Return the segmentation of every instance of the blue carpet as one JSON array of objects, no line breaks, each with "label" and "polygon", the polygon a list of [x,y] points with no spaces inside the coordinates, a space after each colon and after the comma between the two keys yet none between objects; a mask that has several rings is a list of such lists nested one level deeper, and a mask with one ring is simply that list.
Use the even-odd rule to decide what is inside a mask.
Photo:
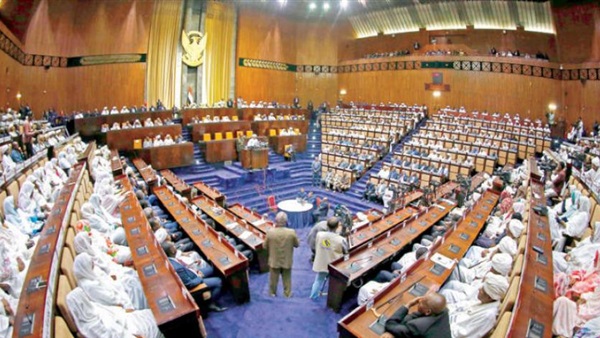
[{"label": "blue carpet", "polygon": [[235,304],[228,291],[221,297],[220,304],[229,307],[227,311],[220,313],[211,313],[204,321],[209,337],[296,337],[300,338],[313,337],[337,337],[337,322],[352,309],[356,307],[356,298],[349,299],[344,303],[340,313],[335,313],[326,306],[326,296],[322,296],[318,301],[313,301],[308,298],[315,276],[310,261],[310,250],[306,242],[306,238],[310,228],[297,229],[297,234],[301,243],[294,253],[294,263],[292,271],[292,284],[293,298],[284,298],[280,279],[278,297],[273,298],[269,296],[268,283],[269,277],[268,273],[259,274],[251,270],[250,279],[251,302],[239,305]]}]

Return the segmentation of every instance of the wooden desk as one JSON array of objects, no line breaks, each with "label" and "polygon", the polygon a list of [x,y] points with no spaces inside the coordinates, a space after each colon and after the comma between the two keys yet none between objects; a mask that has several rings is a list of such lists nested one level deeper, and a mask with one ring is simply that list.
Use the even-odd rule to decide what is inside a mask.
[{"label": "wooden desk", "polygon": [[72,169],[67,182],[61,190],[40,235],[23,282],[23,288],[15,314],[13,333],[14,338],[25,336],[32,337],[49,337],[53,335],[54,315],[55,310],[54,297],[60,272],[60,264],[64,242],[64,238],[78,190],[87,166],[81,162]]},{"label": "wooden desk", "polygon": [[364,227],[370,224],[371,223],[379,221],[384,215],[382,212],[376,209],[370,209],[362,213],[366,215],[367,219],[363,221],[359,220],[357,216],[355,215],[354,214],[353,221],[353,225],[352,230],[355,231],[359,230]]},{"label": "wooden desk", "polygon": [[[151,311],[162,333],[167,337],[195,336],[202,337],[206,335],[198,307],[193,298],[169,262],[160,244],[156,239],[139,203],[134,194],[126,194],[120,205],[121,217],[128,244],[131,249],[132,258]],[[125,190],[131,191],[131,185],[126,177],[120,180]]]},{"label": "wooden desk", "polygon": [[145,161],[139,158],[132,159],[134,165],[140,174],[142,178],[146,184],[150,191],[158,182],[158,178],[154,169],[147,165]]},{"label": "wooden desk", "polygon": [[74,122],[75,130],[83,137],[92,137],[101,132],[101,126],[104,124],[108,124],[110,128],[116,121],[120,124],[126,121],[132,122],[138,119],[143,123],[149,116],[153,121],[158,118],[162,120],[173,118],[173,112],[169,110],[165,111],[146,112],[138,113],[117,114],[111,115],[102,115],[91,117],[87,117],[75,119]]},{"label": "wooden desk", "polygon": [[117,150],[113,149],[112,151],[111,149],[111,159],[110,157],[111,164],[111,168],[113,176],[114,178],[123,174],[123,168],[119,154]]},{"label": "wooden desk", "polygon": [[369,226],[365,226],[351,233],[349,237],[349,247],[350,251],[368,242],[400,224],[404,221],[418,213],[417,209],[411,207],[407,207],[398,210],[392,214],[383,218]]},{"label": "wooden desk", "polygon": [[248,169],[260,169],[267,168],[269,163],[268,148],[261,148],[259,149],[243,149],[240,153],[240,160],[243,168]]},{"label": "wooden desk", "polygon": [[534,157],[530,157],[528,162],[529,166],[528,171],[529,169],[530,178],[537,181],[540,181],[543,175],[539,170],[536,159]]},{"label": "wooden desk", "polygon": [[[365,244],[350,251],[348,260],[342,258],[332,262],[329,266],[329,270],[330,278],[327,305],[337,312],[339,311],[346,287],[358,279],[379,267],[381,264],[395,258],[402,250],[449,213],[456,205],[443,201],[439,205],[443,207],[443,210],[437,207],[432,207],[425,212],[421,213],[417,218],[404,223],[400,226],[394,227],[387,231],[386,235],[378,236],[367,244]],[[369,226],[364,229],[368,230]]]},{"label": "wooden desk", "polygon": [[202,118],[209,116],[213,117],[216,116],[222,117],[225,116],[229,116],[230,118],[234,116],[238,116],[238,110],[235,108],[198,108],[194,109],[184,109],[181,111],[182,121],[182,125],[187,125],[191,123],[193,117]]},{"label": "wooden desk", "polygon": [[200,181],[193,184],[194,188],[196,188],[199,193],[211,199],[217,203],[220,207],[223,207],[226,200],[226,197],[219,191],[207,185],[204,182]]},{"label": "wooden desk", "polygon": [[285,146],[289,144],[293,144],[296,153],[302,153],[306,151],[307,139],[307,134],[302,134],[300,135],[278,136],[273,136],[269,137],[269,143],[270,145],[276,153],[283,155],[285,151]]},{"label": "wooden desk", "polygon": [[268,120],[266,121],[262,120],[260,121],[252,121],[251,127],[255,134],[259,136],[270,136],[270,129],[276,129],[278,136],[281,129],[287,129],[291,127],[299,130],[301,134],[308,134],[309,120]]},{"label": "wooden desk", "polygon": [[237,159],[237,152],[235,142],[236,142],[235,138],[230,140],[225,140],[213,141],[205,142],[205,155],[207,163],[212,163],[228,161],[233,161]]},{"label": "wooden desk", "polygon": [[[453,269],[444,269],[438,274],[431,270],[437,264],[427,258],[419,260],[417,264],[398,278],[394,279],[389,286],[377,294],[373,300],[373,306],[379,313],[384,315],[388,318],[403,305],[407,303],[419,295],[418,290],[441,286],[451,273]],[[499,195],[493,191],[487,190],[471,211],[460,222],[454,230],[447,232],[443,240],[435,243],[431,254],[437,252],[449,258],[458,260],[462,258],[482,228],[488,216],[499,199]],[[338,322],[338,329],[341,337],[377,338],[381,335],[373,331],[370,327],[377,319],[373,312],[367,310],[366,304],[357,308]],[[418,283],[418,289],[413,288]]]},{"label": "wooden desk", "polygon": [[251,223],[244,220],[240,220],[232,213],[218,206],[215,201],[211,200],[204,196],[199,196],[191,202],[198,207],[206,214],[213,219],[220,228],[234,237],[250,249],[255,252],[257,259],[260,271],[264,272],[268,271],[268,254],[264,246],[265,234]]},{"label": "wooden desk", "polygon": [[281,108],[243,108],[238,110],[238,115],[240,120],[244,120],[253,121],[256,114],[265,115],[269,116],[272,112],[276,116],[281,116],[304,115],[305,120],[310,120],[311,114],[307,109]]},{"label": "wooden desk", "polygon": [[182,203],[177,200],[171,191],[164,186],[155,188],[153,191],[161,203],[175,220],[188,235],[202,253],[227,280],[232,292],[234,299],[239,303],[250,301],[250,296],[248,282],[248,260],[232,246],[229,242],[225,240],[211,227],[198,216],[190,210],[188,205]]},{"label": "wooden desk", "polygon": [[182,196],[191,200],[191,193],[192,189],[186,182],[182,180],[170,170],[166,169],[160,171],[161,176],[166,180],[168,184],[172,186],[175,191]]},{"label": "wooden desk", "polygon": [[250,223],[260,231],[266,235],[267,231],[275,227],[274,223],[267,219],[263,219],[260,214],[247,208],[239,203],[237,203],[228,207],[228,210],[235,215],[243,219],[247,222]]},{"label": "wooden desk", "polygon": [[146,137],[150,137],[154,139],[155,136],[160,135],[164,139],[167,134],[170,134],[173,138],[178,135],[182,135],[182,128],[180,124],[175,124],[173,125],[168,125],[149,127],[124,129],[118,130],[111,130],[106,133],[106,142],[109,148],[112,149],[130,151],[134,150],[133,144],[135,139],[143,141]]},{"label": "wooden desk", "polygon": [[139,156],[158,170],[163,169],[188,166],[195,164],[193,143],[189,142],[184,142],[184,143],[140,149],[138,152]]},{"label": "wooden desk", "polygon": [[[529,212],[527,239],[527,245],[525,251],[524,261],[519,288],[518,297],[513,308],[510,327],[508,331],[507,337],[527,337],[528,332],[530,337],[552,337],[553,314],[551,310],[553,308],[554,296],[552,249],[552,243],[548,217],[539,215],[533,210],[534,206],[540,205],[545,206],[546,202],[544,192],[544,185],[535,179],[531,171],[532,176],[530,180],[531,194],[528,198],[531,202]],[[541,249],[541,253],[535,252],[534,247]],[[545,291],[542,285],[546,286]]]},{"label": "wooden desk", "polygon": [[214,139],[214,133],[218,132],[222,133],[224,139],[226,132],[232,132],[235,138],[236,131],[244,131],[244,136],[246,131],[251,130],[251,125],[250,121],[231,121],[229,122],[214,122],[192,123],[185,126],[191,127],[191,131],[192,141],[194,142],[203,141],[203,134],[211,134],[211,139]]}]

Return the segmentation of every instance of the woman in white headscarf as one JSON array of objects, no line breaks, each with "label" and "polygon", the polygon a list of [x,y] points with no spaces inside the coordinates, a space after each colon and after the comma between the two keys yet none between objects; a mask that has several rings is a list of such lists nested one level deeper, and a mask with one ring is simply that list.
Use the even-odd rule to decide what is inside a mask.
[{"label": "woman in white headscarf", "polygon": [[40,198],[40,194],[35,191],[35,187],[33,183],[29,181],[26,181],[21,188],[19,192],[18,203],[18,208],[31,217],[44,218],[44,214],[41,210],[42,205],[38,205],[38,201],[43,203],[43,198]]},{"label": "woman in white headscarf", "polygon": [[14,172],[16,168],[16,164],[12,159],[10,155],[10,144],[9,146],[8,144],[1,147],[0,150],[2,153],[2,165],[4,173],[10,173]]},{"label": "woman in white headscarf", "polygon": [[68,176],[65,172],[59,165],[58,160],[57,158],[54,158],[50,160],[50,162],[55,173],[61,180],[63,183],[67,181],[68,180]]},{"label": "woman in white headscarf", "polygon": [[108,223],[112,224],[116,224],[120,225],[121,223],[121,219],[113,216],[109,212],[104,209],[102,205],[102,201],[99,195],[94,193],[90,197],[88,202],[93,206],[96,215],[105,219]]},{"label": "woman in white headscarf", "polygon": [[42,222],[34,222],[30,220],[32,216],[21,210],[16,208],[14,201],[14,196],[7,196],[3,203],[4,209],[5,218],[5,222],[10,223],[10,225],[17,227],[20,232],[21,233],[27,236],[40,229],[43,224]]},{"label": "woman in white headscarf", "polygon": [[154,338],[162,337],[152,314],[151,310],[140,310],[131,312],[121,307],[107,306],[97,303],[91,300],[82,289],[78,287],[72,290],[67,296],[67,305],[71,314],[80,333],[84,336],[90,338],[131,338],[135,337]]},{"label": "woman in white headscarf", "polygon": [[94,209],[94,206],[89,202],[87,202],[82,205],[80,212],[81,211],[82,218],[88,220],[90,223],[90,227],[95,230],[106,235],[110,235],[115,228],[115,224],[111,224],[104,218],[97,215]]},{"label": "woman in white headscarf", "polygon": [[60,151],[58,155],[58,163],[59,167],[63,170],[68,174],[68,173],[72,166],[71,162],[68,160],[67,155],[64,151]]},{"label": "woman in white headscarf", "polygon": [[133,304],[131,299],[125,290],[122,284],[114,280],[101,269],[96,267],[93,258],[89,254],[82,252],[75,257],[73,264],[73,272],[77,280],[78,287],[81,287],[91,300],[104,305],[115,306],[120,306],[126,309],[133,309]]},{"label": "woman in white headscarf", "polygon": [[72,166],[76,164],[78,159],[77,153],[75,148],[71,146],[67,146],[66,149],[66,158]]},{"label": "woman in white headscarf", "polygon": [[47,161],[44,167],[44,169],[45,175],[47,179],[54,188],[55,190],[61,188],[65,181],[59,175],[56,171],[51,161]]},{"label": "woman in white headscarf", "polygon": [[571,215],[568,221],[564,224],[565,226],[564,234],[574,238],[579,238],[583,235],[585,231],[588,226],[590,218],[590,212],[591,204],[589,198],[585,196],[578,197],[579,198],[577,211]]},{"label": "woman in white headscarf", "polygon": [[0,244],[0,284],[4,284],[7,288],[7,293],[16,298],[19,298],[22,288],[24,279],[27,272],[26,266],[23,260],[19,257],[15,257],[14,253],[8,252],[8,248]]},{"label": "woman in white headscarf", "polygon": [[[132,269],[119,264],[115,261],[122,258],[113,257],[97,248],[93,245],[92,239],[86,232],[80,232],[75,236],[74,243],[74,248],[78,255],[85,253],[91,257],[94,264],[94,268],[109,276],[116,282],[121,285],[132,302],[133,306],[137,309],[149,308],[138,276],[136,271]],[[123,253],[114,252],[115,256],[125,254]],[[131,260],[131,255],[129,250],[129,260]]]}]

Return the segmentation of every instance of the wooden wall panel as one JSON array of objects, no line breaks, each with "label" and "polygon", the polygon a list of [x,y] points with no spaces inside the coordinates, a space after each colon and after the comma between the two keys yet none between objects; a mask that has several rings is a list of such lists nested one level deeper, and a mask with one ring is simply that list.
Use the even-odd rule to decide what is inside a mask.
[{"label": "wooden wall panel", "polygon": [[562,100],[561,93],[560,81],[538,78],[507,74],[443,70],[444,83],[451,86],[450,92],[444,92],[440,98],[434,98],[431,91],[425,91],[425,83],[432,83],[432,72],[441,70],[416,70],[408,71],[368,72],[338,74],[338,81],[339,89],[344,89],[348,92],[344,99],[345,103],[350,101],[374,103],[385,102],[404,102],[410,105],[417,103],[424,104],[433,109],[449,105],[455,107],[463,105],[469,110],[483,110],[515,113],[532,118],[543,118],[549,102],[553,102],[560,105]]},{"label": "wooden wall panel", "polygon": [[64,111],[66,115],[78,109],[90,110],[96,108],[101,109],[105,106],[116,106],[120,108],[124,105],[130,106],[134,105],[139,106],[144,103],[144,96],[146,65],[144,63],[128,64],[104,65],[70,68],[51,68],[47,70],[41,67],[24,67],[21,83],[22,102],[29,102],[36,115],[41,115],[43,110],[52,107]]},{"label": "wooden wall panel", "polygon": [[275,61],[294,64],[296,61],[296,28],[295,21],[282,19],[282,17],[274,13],[261,12],[254,9],[245,8],[241,8],[238,13],[237,58],[251,58],[255,59]]},{"label": "wooden wall panel", "polygon": [[317,75],[313,73],[297,73],[296,78],[297,94],[301,101],[301,105],[305,108],[309,100],[312,100],[314,107],[317,107],[320,103],[327,102],[334,106],[338,98],[338,86],[337,82],[338,76],[337,74],[322,74]]},{"label": "wooden wall panel", "polygon": [[28,52],[34,54],[66,56],[100,55],[104,54],[143,53],[147,51],[150,22],[154,2],[146,0],[94,1],[40,0],[39,4],[34,13],[28,30],[25,44]]},{"label": "wooden wall panel", "polygon": [[18,107],[18,101],[16,96],[21,87],[21,76],[22,66],[8,55],[1,51],[0,52],[0,108],[5,110],[10,107],[14,109]]},{"label": "wooden wall panel", "polygon": [[584,122],[585,129],[589,130],[595,121],[600,121],[600,81],[588,81],[584,82],[578,81],[563,81],[562,85],[563,105],[558,109],[562,111],[560,116],[564,116],[569,125],[581,117]]},{"label": "wooden wall panel", "polygon": [[291,104],[296,93],[295,84],[295,73],[291,72],[260,69],[256,68],[240,67],[238,65],[236,76],[236,96],[241,97],[249,103],[252,101],[276,101],[280,103]]},{"label": "wooden wall panel", "polygon": [[566,63],[579,63],[589,61],[600,61],[600,6],[597,4],[588,4],[586,5],[581,5],[558,7],[553,8],[554,20],[557,33],[557,41],[560,57],[560,61]]}]

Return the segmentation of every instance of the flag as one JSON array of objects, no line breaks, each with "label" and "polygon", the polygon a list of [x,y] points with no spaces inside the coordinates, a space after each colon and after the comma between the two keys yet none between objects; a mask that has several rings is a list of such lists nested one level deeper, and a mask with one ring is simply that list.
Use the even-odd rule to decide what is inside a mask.
[{"label": "flag", "polygon": [[188,87],[188,92],[187,99],[188,97],[188,102],[190,105],[194,104],[194,99],[192,87],[190,87],[192,86]]}]

